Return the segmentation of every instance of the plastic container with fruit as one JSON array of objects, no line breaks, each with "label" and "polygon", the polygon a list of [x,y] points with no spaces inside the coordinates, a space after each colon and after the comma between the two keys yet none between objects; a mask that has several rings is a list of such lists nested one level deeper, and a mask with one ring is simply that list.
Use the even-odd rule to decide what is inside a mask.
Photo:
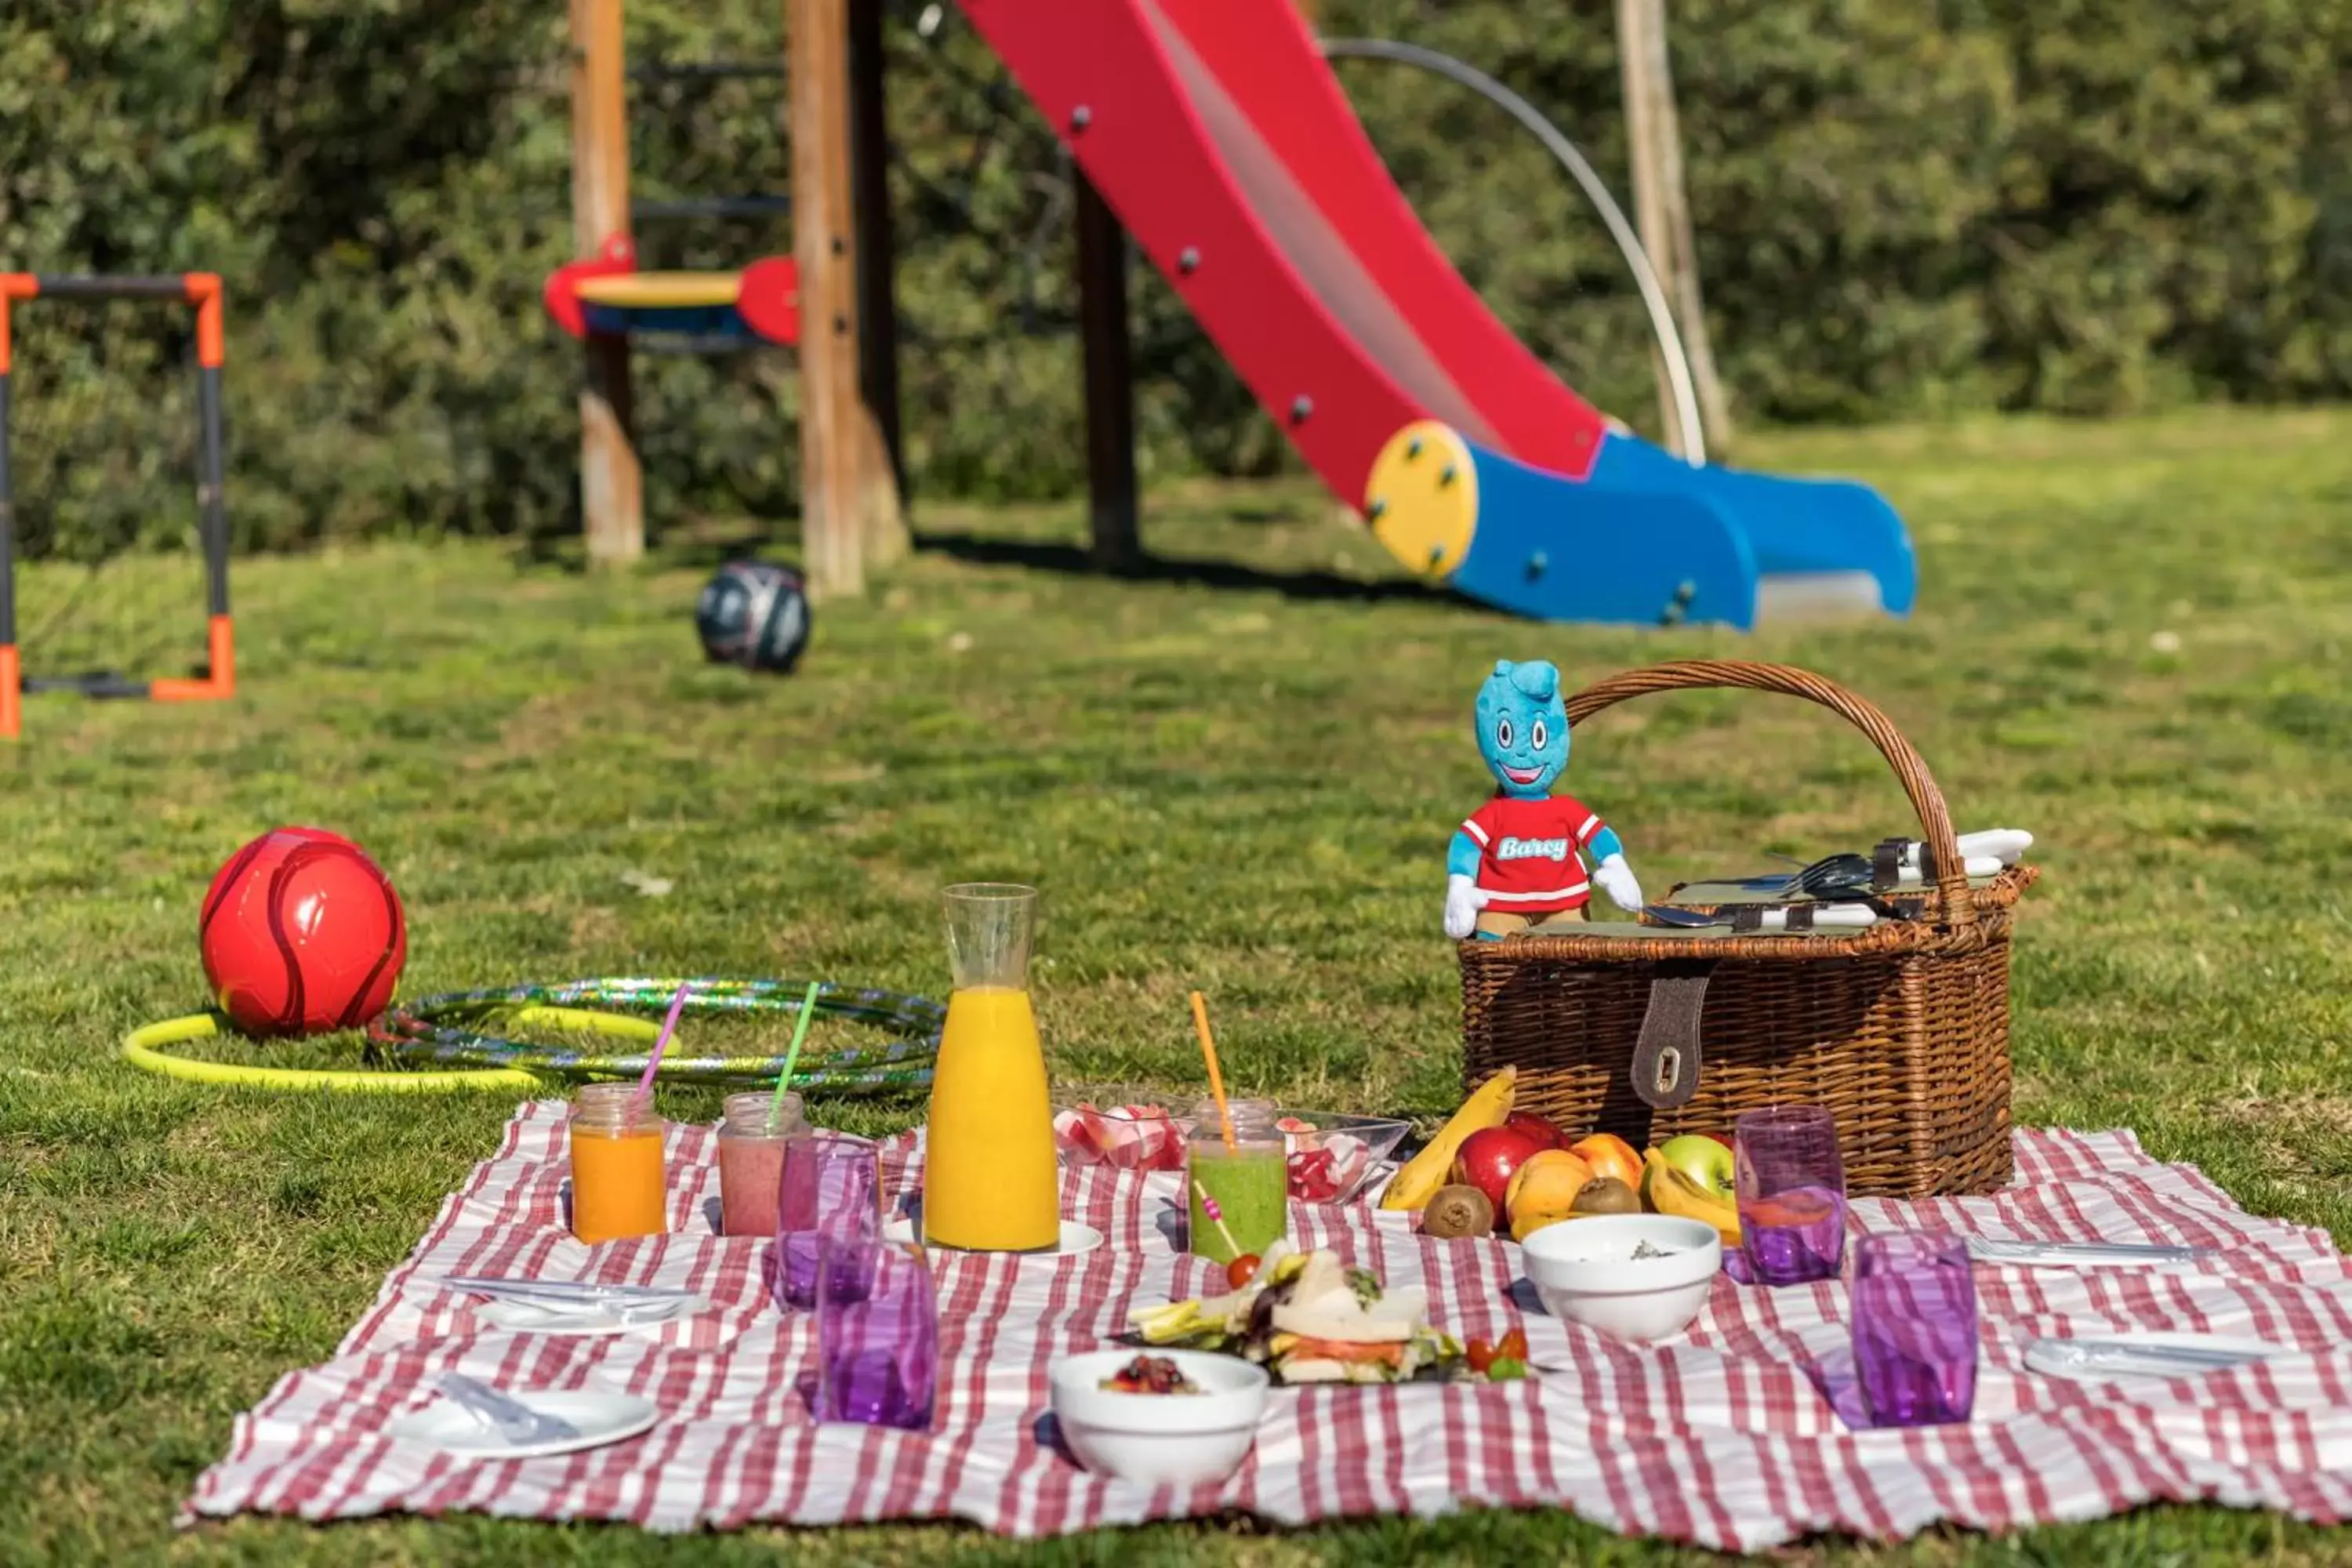
[{"label": "plastic container with fruit", "polygon": [[1184,1169],[1186,1142],[1194,1121],[1186,1100],[1157,1091],[1091,1087],[1066,1091],[1056,1101],[1053,1124],[1060,1163],[1069,1167],[1105,1166],[1121,1170],[1176,1172]]},{"label": "plastic container with fruit", "polygon": [[[1057,1096],[1054,1122],[1059,1163],[1071,1167],[1100,1166],[1147,1172],[1179,1172],[1184,1168],[1186,1141],[1196,1124],[1192,1100],[1162,1091],[1123,1086],[1069,1088]],[[1290,1196],[1299,1201],[1329,1204],[1350,1202],[1393,1173],[1386,1161],[1412,1125],[1400,1119],[1307,1110],[1285,1112],[1276,1123],[1285,1139]]]},{"label": "plastic container with fruit", "polygon": [[1412,1126],[1405,1120],[1308,1110],[1286,1112],[1275,1124],[1286,1136],[1290,1196],[1297,1201],[1321,1204],[1348,1203],[1364,1194],[1369,1187],[1391,1173],[1385,1162]]}]

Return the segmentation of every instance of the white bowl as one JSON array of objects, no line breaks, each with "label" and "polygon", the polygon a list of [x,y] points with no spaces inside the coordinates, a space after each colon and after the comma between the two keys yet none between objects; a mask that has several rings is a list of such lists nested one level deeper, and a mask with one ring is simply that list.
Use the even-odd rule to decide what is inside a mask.
[{"label": "white bowl", "polygon": [[[1235,1469],[1251,1448],[1267,1401],[1271,1379],[1264,1368],[1239,1358],[1196,1351],[1123,1348],[1082,1353],[1054,1362],[1050,1373],[1053,1409],[1064,1440],[1086,1468],[1144,1485],[1188,1485],[1223,1479]],[[1168,1357],[1204,1393],[1157,1395],[1114,1392],[1098,1385],[1139,1354]]]},{"label": "white bowl", "polygon": [[[1592,1215],[1557,1223],[1532,1233],[1521,1247],[1527,1274],[1549,1313],[1622,1340],[1647,1342],[1683,1331],[1704,1307],[1721,1264],[1721,1240],[1715,1227],[1702,1222],[1663,1214]],[[1672,1255],[1634,1260],[1633,1253],[1644,1240]]]}]

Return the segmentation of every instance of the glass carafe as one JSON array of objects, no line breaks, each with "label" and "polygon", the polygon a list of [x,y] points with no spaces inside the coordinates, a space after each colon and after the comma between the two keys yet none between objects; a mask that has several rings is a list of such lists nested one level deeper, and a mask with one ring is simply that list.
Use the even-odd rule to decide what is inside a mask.
[{"label": "glass carafe", "polygon": [[976,1251],[1051,1251],[1059,1241],[1059,1179],[1047,1078],[1027,985],[1037,896],[1032,888],[1001,882],[950,886],[943,894],[953,984],[929,1110],[922,1204],[925,1240],[930,1246]]}]

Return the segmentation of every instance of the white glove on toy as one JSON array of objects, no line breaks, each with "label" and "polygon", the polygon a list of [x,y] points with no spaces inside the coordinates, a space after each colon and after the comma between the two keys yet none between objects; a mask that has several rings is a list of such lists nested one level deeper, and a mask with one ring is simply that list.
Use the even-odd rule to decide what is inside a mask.
[{"label": "white glove on toy", "polygon": [[1594,869],[1593,878],[1619,908],[1627,912],[1638,912],[1645,906],[1641,886],[1622,854],[1609,856]]},{"label": "white glove on toy", "polygon": [[1444,919],[1444,929],[1447,936],[1457,941],[1466,939],[1473,934],[1479,911],[1486,907],[1489,897],[1477,887],[1473,877],[1456,874],[1449,876]]}]

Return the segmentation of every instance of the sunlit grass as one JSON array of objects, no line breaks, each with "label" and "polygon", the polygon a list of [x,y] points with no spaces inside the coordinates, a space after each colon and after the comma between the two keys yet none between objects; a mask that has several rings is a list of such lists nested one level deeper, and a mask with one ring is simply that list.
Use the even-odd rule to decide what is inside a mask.
[{"label": "sunlit grass", "polygon": [[[245,690],[223,709],[33,702],[25,742],[0,763],[0,1561],[1012,1561],[1024,1551],[943,1527],[668,1542],[629,1531],[451,1521],[335,1527],[250,1521],[171,1536],[172,1510],[274,1377],[326,1354],[496,1133],[509,1099],[308,1100],[202,1090],[133,1074],[111,1057],[125,1028],[202,1005],[194,914],[206,876],[245,837],[282,820],[333,825],[372,847],[399,883],[413,919],[408,993],[605,973],[817,973],[936,994],[947,979],[933,895],[951,879],[1016,877],[1045,890],[1036,988],[1055,1066],[1074,1078],[1192,1081],[1185,991],[1209,992],[1236,1085],[1333,1107],[1441,1112],[1458,1090],[1458,989],[1438,922],[1445,833],[1485,789],[1465,725],[1469,695],[1494,657],[1551,657],[1577,683],[1631,664],[1699,653],[1789,660],[1845,679],[1900,718],[1969,826],[2031,826],[2048,873],[2021,919],[2015,982],[2020,1121],[2137,1127],[2159,1155],[2198,1161],[2246,1203],[2349,1234],[2352,701],[2341,678],[2352,626],[2352,416],[2210,414],[2090,428],[2039,422],[1754,441],[1749,460],[1856,472],[1885,486],[1921,542],[1924,608],[1911,623],[1726,634],[1535,627],[1393,589],[1379,550],[1305,486],[1170,491],[1152,508],[1149,540],[1166,557],[1252,567],[1123,584],[960,552],[922,554],[863,604],[821,606],[814,651],[789,680],[702,666],[688,616],[700,567],[682,561],[599,582],[465,545],[238,563]],[[1624,709],[1580,731],[1570,784],[1616,823],[1647,883],[1756,866],[1765,852],[1859,847],[1907,825],[1900,793],[1860,738],[1782,699],[1713,695]],[[1277,1536],[1222,1525],[1155,1528],[1049,1548],[1060,1562],[1669,1561],[1560,1517],[1477,1515],[1432,1526],[1387,1522]],[[2221,1510],[2168,1510],[2002,1544],[1944,1536],[1880,1556],[1926,1562],[2336,1560],[2345,1538]],[[120,563],[28,652],[39,668],[193,658],[202,637],[195,577],[181,561]],[[925,514],[928,529],[1039,547],[1075,541],[1078,510]],[[66,568],[28,572],[26,621],[36,626],[74,580]],[[278,1063],[349,1061],[342,1040],[272,1048]],[[878,1130],[920,1110],[837,1109],[835,1119]],[[667,897],[635,892],[627,873],[669,879]]]}]

